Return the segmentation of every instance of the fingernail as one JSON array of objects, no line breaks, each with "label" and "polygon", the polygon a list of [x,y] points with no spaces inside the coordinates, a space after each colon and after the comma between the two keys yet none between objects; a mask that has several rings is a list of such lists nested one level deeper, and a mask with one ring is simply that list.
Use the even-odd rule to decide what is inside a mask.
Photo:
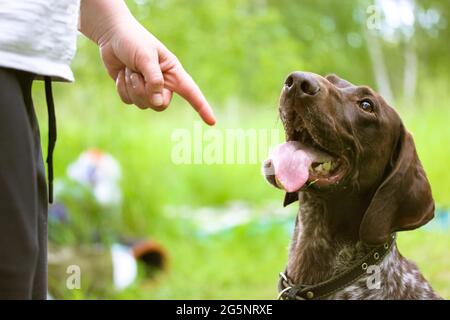
[{"label": "fingernail", "polygon": [[216,117],[212,108],[210,108],[209,111],[210,115],[209,120],[207,123],[212,126],[216,124]]},{"label": "fingernail", "polygon": [[163,98],[162,94],[158,93],[157,94],[153,94],[151,100],[152,105],[156,107],[158,107],[162,105],[163,103]]},{"label": "fingernail", "polygon": [[117,85],[122,76],[123,71],[121,70],[120,70],[117,75],[116,79],[115,83],[116,81],[116,85]]},{"label": "fingernail", "polygon": [[135,89],[138,87],[139,82],[138,75],[135,73],[134,73],[130,75],[130,79],[132,87]]},{"label": "fingernail", "polygon": [[125,68],[124,75],[125,81],[128,85],[130,82],[130,73],[128,69],[129,68]]}]

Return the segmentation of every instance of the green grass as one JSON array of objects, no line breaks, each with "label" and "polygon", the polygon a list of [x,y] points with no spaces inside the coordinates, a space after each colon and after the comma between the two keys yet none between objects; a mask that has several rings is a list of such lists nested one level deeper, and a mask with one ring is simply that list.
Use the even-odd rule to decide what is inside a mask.
[{"label": "green grass", "polygon": [[[289,240],[289,236],[284,227],[276,226],[262,232],[255,232],[249,228],[241,227],[231,233],[200,239],[185,231],[174,232],[170,221],[156,238],[164,244],[170,253],[170,260],[168,272],[159,275],[151,280],[144,280],[122,292],[109,292],[101,298],[124,299],[275,299],[278,276],[278,272],[283,270],[287,259],[287,247]],[[446,299],[450,298],[450,262],[447,256],[443,253],[447,252],[450,238],[448,233],[422,231],[400,233],[398,240],[399,249],[402,254],[417,263],[424,275],[440,295]],[[92,298],[92,296],[84,296],[78,292],[73,292],[71,298]],[[169,228],[173,232],[166,232]]]},{"label": "green grass", "polygon": [[[159,277],[156,281],[145,283],[141,286],[129,289],[115,297],[117,298],[166,299],[276,299],[276,287],[278,279],[278,272],[284,269],[287,258],[287,245],[290,240],[286,230],[279,227],[275,227],[270,230],[256,234],[242,229],[229,236],[211,238],[207,241],[197,241],[183,237],[175,241],[171,239],[166,239],[166,243],[173,243],[169,247],[172,257],[170,272]],[[437,292],[446,298],[450,298],[450,260],[442,253],[447,251],[450,238],[448,234],[423,231],[414,231],[399,235],[399,246],[400,252],[417,263],[424,275],[431,283]]]},{"label": "green grass", "polygon": [[433,287],[443,298],[450,299],[450,260],[448,256],[448,252],[450,240],[450,236],[448,232],[415,230],[417,231],[399,233],[398,244],[401,254],[411,260],[416,262],[424,276],[430,282]]},{"label": "green grass", "polygon": [[[109,152],[119,160],[123,170],[122,187],[124,194],[121,229],[123,233],[153,238],[165,246],[170,255],[170,266],[168,271],[152,280],[143,280],[122,292],[108,292],[99,296],[88,296],[78,291],[68,294],[67,298],[159,299],[275,299],[278,272],[282,270],[286,261],[289,234],[277,224],[263,232],[253,232],[251,228],[241,227],[232,232],[205,238],[196,237],[194,230],[185,227],[184,221],[167,217],[165,213],[165,205],[187,205],[192,207],[221,206],[233,200],[241,200],[258,207],[273,201],[281,201],[282,194],[265,184],[260,174],[259,164],[249,165],[176,165],[171,162],[171,134],[175,128],[192,128],[192,122],[198,118],[183,101],[177,99],[168,111],[161,114],[122,105],[113,92],[113,84],[102,75],[96,81],[110,85],[55,85],[59,135],[55,157],[56,177],[63,177],[68,164],[74,160],[84,149],[95,147]],[[450,160],[450,128],[447,123],[450,116],[449,109],[439,109],[432,106],[413,110],[403,109],[402,114],[408,128],[414,135],[418,151],[432,185],[435,199],[439,205],[450,206],[450,171],[448,167]],[[400,234],[399,246],[402,253],[418,263],[424,274],[443,297],[450,298],[450,259],[448,255],[449,232],[414,231]],[[270,106],[245,107],[237,104],[218,108],[219,130],[231,127],[254,128],[282,128],[276,118],[275,104]],[[46,117],[42,86],[35,85],[35,98],[41,123],[42,139],[45,150],[46,140]]]}]

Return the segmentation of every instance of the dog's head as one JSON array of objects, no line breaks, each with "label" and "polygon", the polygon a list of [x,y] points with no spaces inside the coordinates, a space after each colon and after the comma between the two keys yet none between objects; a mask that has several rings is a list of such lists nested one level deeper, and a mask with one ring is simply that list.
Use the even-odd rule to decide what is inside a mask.
[{"label": "dog's head", "polygon": [[[360,238],[367,243],[379,243],[385,241],[390,234],[395,231],[413,229],[426,223],[433,217],[434,207],[430,186],[417,155],[412,137],[406,130],[397,112],[387,104],[381,96],[367,86],[356,86],[334,75],[323,77],[312,73],[294,72],[286,79],[281,93],[279,112],[293,155],[301,151],[300,160],[304,158],[308,166],[306,175],[307,181],[302,188],[305,192],[319,193],[323,196],[332,192],[342,194],[342,198],[349,192],[373,195],[360,227]],[[298,199],[298,190],[286,194],[285,205]],[[275,175],[267,174],[267,180],[277,186],[281,185]],[[266,168],[272,165],[270,160],[264,164]],[[295,169],[290,169],[289,176],[295,174]],[[296,167],[290,163],[289,168]]]}]

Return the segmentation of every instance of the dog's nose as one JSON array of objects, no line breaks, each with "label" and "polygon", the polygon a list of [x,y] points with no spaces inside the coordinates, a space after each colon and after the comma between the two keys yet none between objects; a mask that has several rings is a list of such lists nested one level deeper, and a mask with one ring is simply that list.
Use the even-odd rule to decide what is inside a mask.
[{"label": "dog's nose", "polygon": [[287,78],[285,82],[285,90],[294,92],[294,91],[299,93],[302,95],[313,96],[320,91],[320,87],[319,83],[315,78],[313,74],[302,72],[292,72]]}]

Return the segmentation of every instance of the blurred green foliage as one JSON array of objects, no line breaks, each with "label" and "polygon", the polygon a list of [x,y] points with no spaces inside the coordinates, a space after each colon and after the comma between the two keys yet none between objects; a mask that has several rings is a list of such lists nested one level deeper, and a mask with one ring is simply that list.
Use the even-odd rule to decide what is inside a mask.
[{"label": "blurred green foliage", "polygon": [[[376,2],[360,0],[332,1],[248,0],[221,0],[213,1],[195,0],[187,2],[183,0],[154,1],[139,0],[127,2],[137,18],[169,47],[173,50],[212,100],[221,103],[232,97],[238,97],[252,103],[272,103],[276,100],[281,82],[291,70],[309,70],[320,74],[335,73],[355,83],[375,86],[374,75],[369,52],[374,50],[374,45],[365,36],[369,16],[368,7]],[[381,43],[386,62],[397,97],[401,97],[405,47],[412,46],[419,62],[419,79],[442,77],[442,66],[447,65],[450,48],[444,39],[450,38],[448,25],[449,1],[418,1],[415,10],[416,18],[413,38],[403,35],[408,32],[400,27],[394,30],[395,38]],[[438,21],[429,28],[418,18],[434,9],[439,15]],[[400,12],[396,15],[401,19],[404,13]]]},{"label": "blurred green foliage", "polygon": [[[279,91],[287,74],[294,70],[306,70],[321,74],[335,73],[356,84],[367,84],[378,89],[377,72],[371,53],[382,54],[393,94],[393,102],[402,115],[407,127],[414,135],[418,151],[432,185],[435,199],[442,206],[450,206],[450,152],[449,57],[449,1],[428,0],[416,1],[414,32],[411,37],[405,37],[400,29],[396,40],[388,40],[375,33],[377,42],[371,42],[366,29],[368,1],[351,0],[341,1],[237,0],[134,0],[127,3],[137,19],[175,53],[211,102],[218,116],[218,129],[232,128],[281,129],[276,110]],[[161,114],[123,105],[114,91],[114,83],[104,72],[96,45],[80,36],[77,55],[73,63],[76,80],[74,85],[60,84],[55,85],[59,134],[55,158],[57,177],[65,177],[67,165],[86,149],[94,147],[107,151],[120,161],[123,171],[122,187],[124,194],[121,229],[123,233],[156,238],[168,248],[172,263],[168,274],[153,282],[145,282],[121,293],[112,292],[105,295],[112,298],[274,298],[276,294],[276,279],[286,260],[287,235],[277,227],[257,235],[247,233],[245,228],[239,228],[230,236],[198,240],[179,220],[165,216],[165,205],[219,206],[233,200],[242,200],[259,207],[271,201],[281,201],[283,194],[266,185],[260,174],[259,165],[174,165],[171,160],[171,134],[175,128],[191,128],[197,116],[183,100],[176,98],[169,109]],[[431,282],[444,297],[450,298],[449,258],[446,254],[450,237],[448,232],[439,234],[427,231],[416,231],[400,236],[400,250],[417,262]],[[34,96],[41,121],[42,141],[46,144],[46,118],[42,84],[36,83]],[[416,87],[412,96],[405,100],[404,73],[410,68],[416,71]],[[430,29],[420,25],[417,17],[425,12],[438,12],[440,18]],[[412,67],[405,62],[405,54],[412,54],[416,62]],[[84,298],[83,291],[68,292],[67,297]],[[85,213],[73,211],[81,222]]]}]

